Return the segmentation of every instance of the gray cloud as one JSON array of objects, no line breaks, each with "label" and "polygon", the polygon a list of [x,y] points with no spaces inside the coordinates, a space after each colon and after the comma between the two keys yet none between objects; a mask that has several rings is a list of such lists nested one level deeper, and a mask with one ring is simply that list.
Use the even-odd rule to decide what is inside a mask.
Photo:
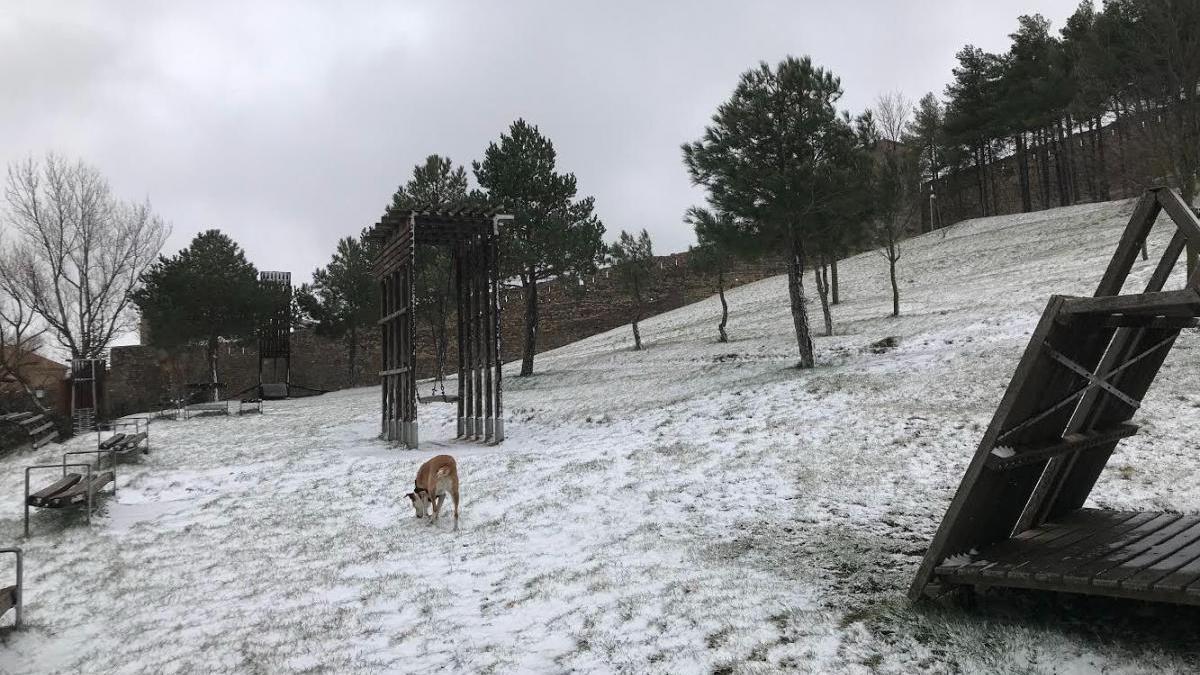
[{"label": "gray cloud", "polygon": [[680,216],[704,195],[690,185],[680,160],[679,144],[698,137],[716,106],[729,95],[740,73],[760,61],[807,53],[843,78],[843,108],[860,111],[882,91],[902,90],[912,98],[944,88],[957,50],[967,42],[1002,51],[1020,13],[1042,12],[1059,27],[1077,0],[890,2],[479,2],[336,3],[242,2],[178,3],[9,3],[0,16],[0,163],[53,149],[100,166],[121,196],[150,199],[175,228],[167,249],[175,251],[199,231],[215,226],[233,235],[260,268],[292,271],[302,279],[326,261],[336,240],[374,222],[396,186],[425,155],[437,152],[467,165],[519,115],[538,125],[556,144],[562,169],[575,172],[583,194],[593,194],[609,232],[647,227],[659,252],[682,250],[692,239]]}]

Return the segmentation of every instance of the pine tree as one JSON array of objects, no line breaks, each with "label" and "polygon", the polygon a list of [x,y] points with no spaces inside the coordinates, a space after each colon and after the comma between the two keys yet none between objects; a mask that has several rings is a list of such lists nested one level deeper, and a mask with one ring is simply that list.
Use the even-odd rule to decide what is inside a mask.
[{"label": "pine tree", "polygon": [[644,228],[637,237],[623,230],[619,234],[618,240],[609,248],[609,258],[619,284],[630,296],[633,301],[632,329],[634,338],[634,350],[641,350],[642,346],[639,325],[645,310],[645,294],[648,289],[653,261],[652,241]]},{"label": "pine tree", "polygon": [[338,241],[335,252],[327,265],[314,271],[312,284],[304,284],[296,291],[296,301],[301,313],[314,324],[318,334],[345,341],[348,354],[347,386],[354,386],[358,363],[358,346],[361,335],[375,326],[379,309],[379,289],[372,272],[375,254],[374,245],[367,236],[369,231],[363,230],[359,237],[345,237]]},{"label": "pine tree", "polygon": [[[450,321],[457,309],[451,306],[455,291],[453,278],[451,252],[442,246],[418,245],[415,255],[415,311],[417,320],[428,328],[440,379],[448,358]],[[390,209],[398,211],[415,210],[450,210],[466,207],[482,207],[486,198],[478,191],[469,189],[468,178],[464,167],[455,167],[450,158],[434,154],[428,156],[423,164],[416,165],[408,182],[397,189],[392,198]]]},{"label": "pine tree", "polygon": [[1001,62],[999,58],[969,44],[956,54],[959,64],[953,71],[953,81],[946,90],[945,130],[950,141],[967,149],[975,169],[976,185],[981,215],[989,215],[994,212],[995,197],[988,174],[988,163],[994,150],[993,143],[1001,135],[997,130],[995,105],[1000,98],[999,81]]},{"label": "pine tree", "polygon": [[248,338],[255,334],[259,316],[267,308],[268,300],[260,289],[255,266],[247,261],[242,250],[230,237],[215,229],[198,234],[187,247],[171,258],[160,257],[141,278],[143,286],[132,297],[149,329],[150,342],[155,346],[170,349],[192,344],[205,345],[211,384],[219,383],[218,348],[221,341]]},{"label": "pine tree", "polygon": [[788,57],[774,69],[765,63],[743,74],[730,100],[720,105],[701,139],[683,146],[684,162],[694,182],[707,188],[712,206],[736,217],[749,238],[762,250],[783,250],[787,256],[790,305],[802,369],[814,367],[815,361],[802,280],[806,256],[806,243],[814,234],[817,216],[847,188],[839,183],[827,151],[849,132],[834,106],[842,93],[839,79],[806,58]]},{"label": "pine tree", "polygon": [[520,375],[533,375],[534,356],[537,350],[538,313],[538,284],[550,277],[580,275],[592,272],[603,258],[605,249],[602,239],[604,226],[594,211],[594,200],[590,196],[577,200],[577,184],[574,174],[556,172],[556,151],[552,143],[533,126],[519,118],[498,141],[489,144],[483,160],[474,163],[474,172],[479,185],[486,191],[489,203],[514,217],[514,222],[501,231],[501,273],[503,277],[520,279],[525,303],[522,363]]},{"label": "pine tree", "polygon": [[688,259],[689,267],[699,272],[713,277],[722,308],[721,318],[718,327],[718,342],[727,342],[728,305],[725,294],[726,286],[726,276],[731,269],[737,258],[752,255],[753,249],[746,246],[733,217],[727,213],[694,206],[687,211],[684,220],[693,227],[697,240],[697,245],[689,249]]},{"label": "pine tree", "polygon": [[930,188],[928,195],[930,202],[929,226],[928,231],[942,226],[936,206],[936,194],[937,186],[945,166],[945,152],[944,112],[940,102],[933,93],[929,92],[920,99],[913,113],[913,118],[908,130],[908,143],[919,149],[923,179],[929,182]]}]

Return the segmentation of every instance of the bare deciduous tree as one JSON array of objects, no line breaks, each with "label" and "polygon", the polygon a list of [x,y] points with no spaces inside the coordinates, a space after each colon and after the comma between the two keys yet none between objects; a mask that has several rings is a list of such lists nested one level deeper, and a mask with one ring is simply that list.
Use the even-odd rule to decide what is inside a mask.
[{"label": "bare deciduous tree", "polygon": [[115,337],[133,328],[131,293],[138,285],[140,276],[156,258],[168,234],[168,228],[147,203],[124,202],[115,198],[103,176],[94,167],[50,154],[41,162],[31,158],[9,165],[5,193],[7,204],[6,222],[11,235],[3,253],[7,263],[0,268],[0,282],[19,303],[38,318],[72,359],[100,357]]},{"label": "bare deciduous tree", "polygon": [[899,291],[896,268],[901,252],[900,243],[909,229],[919,209],[920,187],[919,149],[907,145],[905,137],[910,125],[911,102],[898,92],[880,95],[873,111],[877,126],[876,159],[877,175],[874,193],[876,209],[875,235],[889,266],[889,278],[892,290],[893,317],[899,315]]},{"label": "bare deciduous tree", "polygon": [[[44,329],[30,307],[4,283],[4,279],[0,276],[0,382],[14,383],[20,387],[31,402],[44,412],[45,409],[36,395],[29,379],[27,370],[34,362],[33,354],[40,347]],[[0,267],[6,267],[11,263],[4,257],[0,256]]]}]

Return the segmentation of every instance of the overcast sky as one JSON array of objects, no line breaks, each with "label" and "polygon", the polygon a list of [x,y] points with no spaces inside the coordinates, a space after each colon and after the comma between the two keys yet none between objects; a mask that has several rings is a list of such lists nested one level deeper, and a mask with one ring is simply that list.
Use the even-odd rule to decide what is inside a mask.
[{"label": "overcast sky", "polygon": [[259,268],[290,271],[301,282],[327,260],[336,240],[374,222],[412,166],[433,152],[467,165],[518,116],[537,124],[558,150],[559,169],[576,173],[581,193],[593,195],[611,240],[620,229],[648,228],[658,253],[684,250],[693,238],[680,215],[703,198],[683,169],[679,144],[698,138],[716,106],[730,95],[739,74],[762,60],[773,63],[787,55],[809,55],[842,78],[842,107],[857,113],[884,91],[899,90],[914,99],[927,91],[943,91],[958,49],[967,43],[1002,51],[1020,13],[1042,12],[1058,30],[1078,0],[1005,0],[738,2],[513,2],[27,2],[0,0],[0,163],[53,150],[98,166],[122,197],[150,200],[174,228],[166,250],[173,253],[199,231],[216,227],[234,236]]}]

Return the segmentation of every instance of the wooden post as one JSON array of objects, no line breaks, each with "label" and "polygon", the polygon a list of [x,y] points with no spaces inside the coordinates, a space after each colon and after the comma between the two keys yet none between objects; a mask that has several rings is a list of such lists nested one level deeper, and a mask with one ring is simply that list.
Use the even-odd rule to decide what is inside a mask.
[{"label": "wooden post", "polygon": [[473,381],[471,370],[473,366],[473,339],[474,325],[472,319],[472,314],[475,290],[471,281],[472,250],[469,241],[463,242],[463,306],[464,317],[463,321],[464,333],[462,338],[463,350],[460,357],[463,368],[464,389],[462,393],[462,400],[464,404],[464,438],[474,437],[474,413]]},{"label": "wooden post", "polygon": [[484,332],[483,369],[485,399],[484,404],[484,441],[491,442],[494,438],[494,395],[492,367],[494,356],[493,346],[495,325],[493,319],[493,295],[490,288],[492,239],[489,234],[480,238],[481,246],[481,286],[484,300],[482,316]]},{"label": "wooden post", "polygon": [[475,398],[474,408],[475,420],[475,438],[480,439],[484,437],[483,415],[483,402],[484,392],[482,375],[484,354],[483,349],[485,336],[482,317],[485,298],[481,281],[483,262],[481,238],[473,235],[472,240],[473,255],[472,282],[475,289],[475,304],[472,318],[476,326],[473,336],[475,341],[473,352],[473,391]]},{"label": "wooden post", "polygon": [[504,438],[502,396],[502,359],[501,354],[502,324],[501,322],[498,249],[499,244],[498,223],[494,221],[494,229],[489,248],[490,268],[490,277],[489,282],[492,290],[489,302],[493,310],[492,317],[494,334],[492,344],[492,361],[494,369],[494,407],[493,411],[494,421],[493,441],[499,444]]},{"label": "wooden post", "polygon": [[416,383],[416,357],[415,340],[416,328],[415,305],[415,248],[416,240],[415,221],[410,225],[412,232],[409,242],[407,257],[407,283],[405,320],[407,327],[407,349],[405,355],[407,364],[406,381],[406,406],[408,423],[406,438],[407,447],[415,449],[419,443],[416,401],[417,394]]},{"label": "wooden post", "polygon": [[453,262],[455,268],[457,343],[458,375],[457,388],[457,439],[465,436],[464,408],[465,363],[464,351],[465,347],[464,334],[464,321],[466,309],[463,268],[464,260],[464,246],[460,240],[455,246]]}]

